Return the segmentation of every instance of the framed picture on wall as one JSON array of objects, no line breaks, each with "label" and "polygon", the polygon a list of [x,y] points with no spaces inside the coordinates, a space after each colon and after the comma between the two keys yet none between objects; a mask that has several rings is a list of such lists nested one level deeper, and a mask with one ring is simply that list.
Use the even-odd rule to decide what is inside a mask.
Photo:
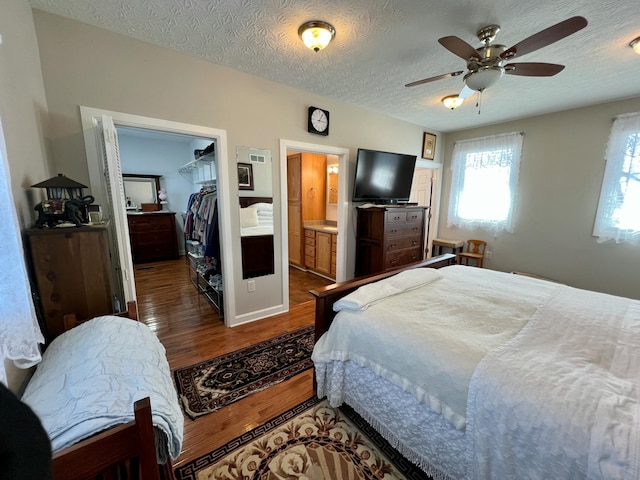
[{"label": "framed picture on wall", "polygon": [[423,141],[422,158],[430,160],[434,160],[435,155],[436,135],[425,132],[424,134]]},{"label": "framed picture on wall", "polygon": [[254,190],[254,185],[253,176],[252,165],[247,163],[238,163],[237,166],[238,174],[239,190]]}]

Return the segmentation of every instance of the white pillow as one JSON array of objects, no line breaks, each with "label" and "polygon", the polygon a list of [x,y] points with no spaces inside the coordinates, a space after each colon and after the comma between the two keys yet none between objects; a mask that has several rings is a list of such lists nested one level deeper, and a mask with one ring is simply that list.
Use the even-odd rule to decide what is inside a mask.
[{"label": "white pillow", "polygon": [[258,221],[257,210],[254,208],[249,207],[245,208],[240,208],[240,218],[241,228],[245,228],[256,227],[258,226]]}]

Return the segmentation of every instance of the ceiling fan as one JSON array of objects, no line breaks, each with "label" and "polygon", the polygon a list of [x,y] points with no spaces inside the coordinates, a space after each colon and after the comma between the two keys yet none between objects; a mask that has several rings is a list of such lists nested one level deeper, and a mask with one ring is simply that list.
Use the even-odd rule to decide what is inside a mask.
[{"label": "ceiling fan", "polygon": [[466,98],[476,92],[482,92],[497,82],[504,74],[524,76],[546,77],[555,75],[564,69],[564,65],[536,62],[514,63],[507,63],[514,59],[544,47],[562,39],[584,28],[587,24],[587,20],[579,16],[574,16],[537,33],[508,48],[506,46],[492,43],[500,29],[499,25],[490,25],[482,28],[476,33],[483,46],[476,49],[465,41],[456,36],[448,36],[440,38],[438,42],[447,49],[467,62],[467,72],[460,70],[408,83],[404,87],[411,87],[450,77],[454,77],[465,74],[463,78],[465,85],[459,97]]}]

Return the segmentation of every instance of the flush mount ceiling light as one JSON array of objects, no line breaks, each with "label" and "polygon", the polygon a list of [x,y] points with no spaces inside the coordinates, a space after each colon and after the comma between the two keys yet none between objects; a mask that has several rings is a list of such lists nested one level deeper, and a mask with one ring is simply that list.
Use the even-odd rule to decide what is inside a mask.
[{"label": "flush mount ceiling light", "polygon": [[452,110],[458,107],[462,104],[464,100],[461,98],[456,94],[457,95],[450,95],[445,97],[441,100],[445,107],[446,107]]},{"label": "flush mount ceiling light", "polygon": [[335,28],[329,23],[322,21],[310,21],[303,24],[299,27],[298,34],[307,47],[317,52],[325,48],[335,36]]},{"label": "flush mount ceiling light", "polygon": [[640,55],[640,37],[637,37],[629,43],[629,45],[636,53]]}]

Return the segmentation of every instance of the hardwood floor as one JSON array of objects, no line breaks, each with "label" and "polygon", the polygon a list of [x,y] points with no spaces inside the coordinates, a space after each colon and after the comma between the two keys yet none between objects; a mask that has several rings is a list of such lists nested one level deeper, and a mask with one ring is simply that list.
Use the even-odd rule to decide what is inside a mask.
[{"label": "hardwood floor", "polygon": [[290,284],[289,293],[289,305],[291,306],[306,302],[315,298],[309,293],[311,289],[322,286],[328,285],[334,283],[333,281],[312,273],[304,271],[294,267],[289,267],[289,280]]},{"label": "hardwood floor", "polygon": [[[300,271],[292,273],[290,295],[294,299],[287,313],[228,329],[203,295],[199,294],[189,279],[188,263],[182,258],[177,260],[136,265],[135,274],[138,302],[139,318],[154,331],[165,348],[171,370],[188,366],[213,357],[239,349],[288,331],[314,323],[314,304],[308,289],[332,282],[320,277]],[[173,462],[176,467],[207,453],[261,424],[265,421],[313,396],[312,369],[261,392],[256,393],[217,411],[192,420],[185,416],[184,440],[181,455]]]}]

